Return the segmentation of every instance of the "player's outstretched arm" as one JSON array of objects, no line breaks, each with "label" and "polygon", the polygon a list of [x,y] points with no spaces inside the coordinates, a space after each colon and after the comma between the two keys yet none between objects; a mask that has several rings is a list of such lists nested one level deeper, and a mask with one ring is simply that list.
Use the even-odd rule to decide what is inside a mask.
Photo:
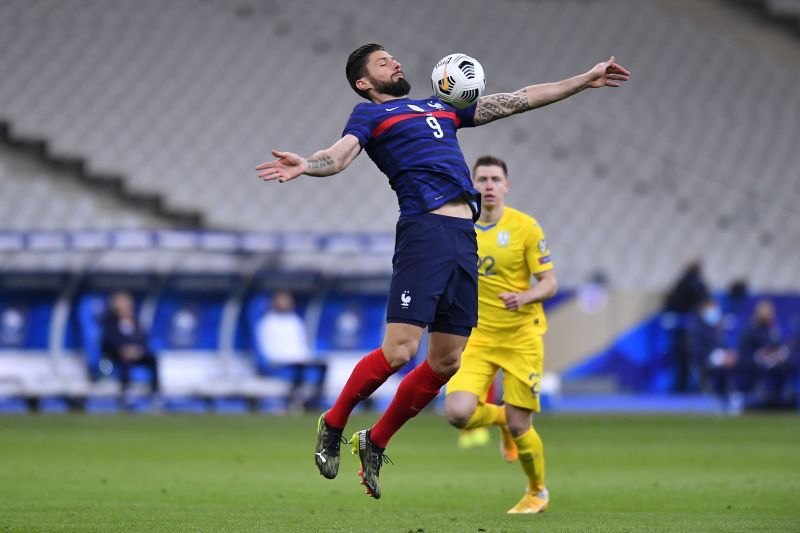
[{"label": "player's outstretched arm", "polygon": [[499,93],[480,97],[477,103],[474,119],[475,126],[485,124],[506,117],[548,105],[573,95],[587,88],[618,87],[630,78],[630,72],[616,62],[613,56],[607,61],[599,63],[589,71],[583,74],[557,82],[529,86],[511,93]]},{"label": "player's outstretched arm", "polygon": [[256,169],[260,178],[265,181],[277,180],[281,183],[291,180],[303,174],[319,177],[329,176],[342,171],[350,164],[361,151],[360,143],[355,136],[348,134],[328,149],[321,150],[306,158],[290,152],[272,151],[272,155],[278,159],[258,165]]}]

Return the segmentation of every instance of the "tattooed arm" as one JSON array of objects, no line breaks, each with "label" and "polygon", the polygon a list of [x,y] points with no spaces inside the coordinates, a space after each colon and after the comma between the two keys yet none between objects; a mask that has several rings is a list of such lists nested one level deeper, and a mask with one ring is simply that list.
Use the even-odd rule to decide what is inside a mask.
[{"label": "tattooed arm", "polygon": [[290,152],[272,151],[272,155],[278,159],[263,164],[257,165],[258,177],[265,181],[271,181],[277,179],[279,183],[291,180],[302,174],[319,177],[329,176],[342,171],[350,164],[361,151],[360,143],[355,136],[349,134],[344,136],[336,143],[328,149],[321,150],[306,158]]},{"label": "tattooed arm", "polygon": [[501,93],[485,96],[478,99],[474,119],[474,125],[478,126],[502,118],[548,105],[573,95],[587,88],[612,87],[620,87],[620,82],[629,80],[630,73],[615,62],[613,55],[608,61],[599,63],[591,70],[583,74],[557,82],[529,86],[511,93]]}]

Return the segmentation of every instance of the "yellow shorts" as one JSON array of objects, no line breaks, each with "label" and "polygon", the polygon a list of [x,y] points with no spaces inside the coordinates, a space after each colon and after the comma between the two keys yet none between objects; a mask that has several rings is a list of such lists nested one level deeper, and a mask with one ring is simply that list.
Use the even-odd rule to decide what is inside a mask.
[{"label": "yellow shorts", "polygon": [[[492,343],[490,336],[473,333],[462,356],[460,369],[450,380],[447,386],[446,394],[458,391],[469,392],[477,395],[480,401],[484,400],[489,387],[499,369],[503,369],[503,402],[539,413],[540,407],[539,395],[544,355],[544,347],[541,335],[529,335],[523,344],[516,342],[512,345],[505,345],[501,342]],[[495,335],[493,339],[500,339],[504,336]]]}]

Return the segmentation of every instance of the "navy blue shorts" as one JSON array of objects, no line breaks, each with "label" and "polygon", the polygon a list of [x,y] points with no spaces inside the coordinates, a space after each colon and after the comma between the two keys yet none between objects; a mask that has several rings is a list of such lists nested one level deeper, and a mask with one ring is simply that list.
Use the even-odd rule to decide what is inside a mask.
[{"label": "navy blue shorts", "polygon": [[477,240],[472,220],[433,214],[402,215],[397,224],[395,250],[393,260],[393,272],[387,308],[387,322],[407,323],[427,327],[430,332],[439,332],[469,336],[471,329],[477,325],[478,303]]}]

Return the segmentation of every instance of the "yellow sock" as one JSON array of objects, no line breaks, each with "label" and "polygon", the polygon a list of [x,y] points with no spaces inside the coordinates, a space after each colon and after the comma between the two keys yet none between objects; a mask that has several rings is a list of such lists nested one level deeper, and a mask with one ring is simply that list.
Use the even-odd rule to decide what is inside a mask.
[{"label": "yellow sock", "polygon": [[475,411],[470,419],[464,429],[474,429],[480,427],[484,427],[492,425],[506,425],[505,407],[490,403],[479,403]]},{"label": "yellow sock", "polygon": [[520,463],[528,479],[528,485],[531,491],[535,493],[542,491],[545,487],[545,475],[543,445],[538,434],[532,426],[529,431],[518,437],[513,437],[516,443],[518,448]]}]

